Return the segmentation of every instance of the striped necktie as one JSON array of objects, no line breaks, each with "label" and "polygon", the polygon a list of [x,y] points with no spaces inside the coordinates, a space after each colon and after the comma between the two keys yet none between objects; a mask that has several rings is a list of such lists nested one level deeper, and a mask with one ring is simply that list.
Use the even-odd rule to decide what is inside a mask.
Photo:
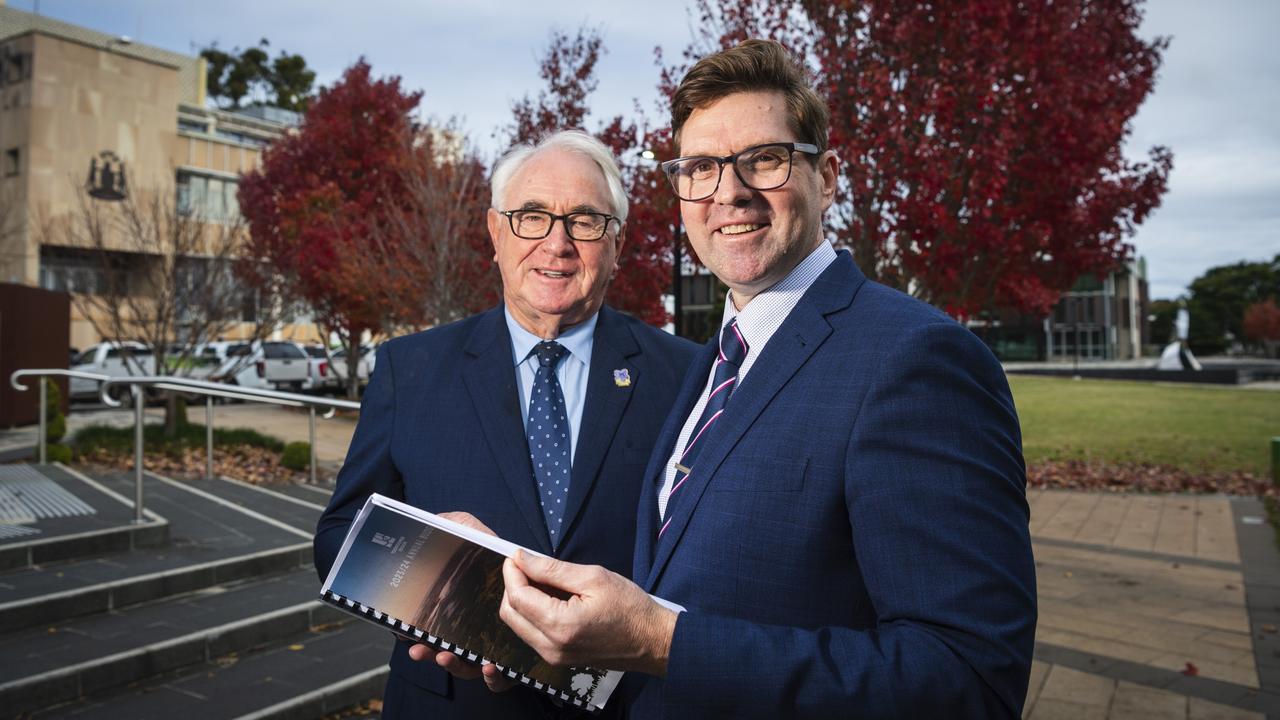
[{"label": "striped necktie", "polygon": [[706,445],[708,435],[723,414],[727,403],[736,386],[738,373],[747,354],[748,346],[737,326],[736,316],[722,331],[719,342],[719,354],[715,364],[712,385],[704,410],[695,425],[689,440],[676,465],[676,472],[666,504],[665,519],[659,530],[660,538],[671,522],[674,506],[677,502],[680,490],[689,476],[697,457]]},{"label": "striped necktie", "polygon": [[539,364],[535,372],[528,412],[527,434],[531,461],[538,490],[538,494],[552,546],[557,547],[559,543],[571,476],[570,436],[565,401],[555,370],[567,349],[555,341],[545,341],[537,344],[534,349]]}]

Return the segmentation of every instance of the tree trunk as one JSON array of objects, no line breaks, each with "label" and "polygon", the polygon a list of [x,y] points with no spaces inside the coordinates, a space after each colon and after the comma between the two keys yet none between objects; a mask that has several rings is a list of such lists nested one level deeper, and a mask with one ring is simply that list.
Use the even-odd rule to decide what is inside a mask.
[{"label": "tree trunk", "polygon": [[166,392],[166,407],[164,425],[164,437],[168,439],[176,438],[181,427],[188,425],[186,400],[176,393]]}]

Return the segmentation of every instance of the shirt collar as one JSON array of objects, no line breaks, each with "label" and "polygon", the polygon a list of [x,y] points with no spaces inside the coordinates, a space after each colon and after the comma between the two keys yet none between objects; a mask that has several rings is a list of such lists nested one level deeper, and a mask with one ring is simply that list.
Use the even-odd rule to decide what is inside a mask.
[{"label": "shirt collar", "polygon": [[730,289],[725,299],[722,328],[734,319],[738,318],[738,327],[751,350],[762,348],[781,322],[818,277],[838,255],[828,241],[824,240],[782,280],[754,297],[742,311],[736,309]]},{"label": "shirt collar", "polygon": [[[585,366],[589,366],[595,327],[599,316],[598,311],[587,320],[574,326],[556,338],[555,341],[565,347],[571,357],[575,358]],[[527,359],[535,346],[544,340],[527,331],[514,319],[508,308],[504,304],[504,315],[512,342],[513,358],[514,364],[519,365]]]}]

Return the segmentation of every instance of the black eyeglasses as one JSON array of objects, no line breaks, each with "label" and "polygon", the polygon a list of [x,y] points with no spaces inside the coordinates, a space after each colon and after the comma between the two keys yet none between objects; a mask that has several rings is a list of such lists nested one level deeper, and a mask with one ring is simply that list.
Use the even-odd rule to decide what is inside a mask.
[{"label": "black eyeglasses", "polygon": [[611,221],[618,220],[615,216],[593,212],[576,212],[564,214],[556,214],[540,210],[510,210],[499,212],[508,218],[513,233],[518,237],[525,239],[542,239],[548,236],[556,219],[561,221],[569,238],[578,241],[598,241],[605,235]]},{"label": "black eyeglasses", "polygon": [[676,195],[683,201],[699,201],[710,197],[718,190],[725,163],[732,163],[736,177],[747,187],[759,191],[777,189],[789,180],[792,167],[792,153],[799,152],[816,156],[820,151],[816,145],[808,143],[768,143],[747,148],[735,154],[721,157],[711,156],[688,156],[664,162],[662,167],[669,180]]}]

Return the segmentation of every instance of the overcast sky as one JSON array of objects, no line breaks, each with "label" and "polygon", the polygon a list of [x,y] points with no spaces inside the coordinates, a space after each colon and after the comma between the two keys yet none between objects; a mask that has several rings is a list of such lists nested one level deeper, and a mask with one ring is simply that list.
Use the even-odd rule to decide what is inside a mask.
[{"label": "overcast sky", "polygon": [[[677,58],[692,37],[685,0],[607,1],[588,6],[572,0],[544,0],[534,3],[487,0],[366,0],[357,3],[308,0],[220,0],[211,4],[167,0],[39,0],[39,13],[174,51],[193,54],[213,41],[228,50],[269,38],[274,53],[282,49],[303,55],[323,83],[330,83],[361,55],[368,59],[377,75],[401,75],[405,88],[423,90],[422,113],[439,118],[457,116],[482,150],[495,151],[494,131],[509,122],[511,102],[540,89],[536,62],[553,28],[571,31],[585,23],[602,29],[607,51],[598,68],[599,87],[591,103],[596,119],[629,112],[637,99],[650,111],[657,77],[652,50],[661,45],[669,58]],[[1139,254],[1146,257],[1153,298],[1174,297],[1208,267],[1245,260],[1266,260],[1280,252],[1280,59],[1273,33],[1280,24],[1280,3],[1273,0],[1148,0],[1142,36],[1172,36],[1156,89],[1136,118],[1127,153],[1142,158],[1152,144],[1172,147],[1176,165],[1162,205],[1133,238]],[[31,11],[35,0],[8,0],[9,6]]]}]

